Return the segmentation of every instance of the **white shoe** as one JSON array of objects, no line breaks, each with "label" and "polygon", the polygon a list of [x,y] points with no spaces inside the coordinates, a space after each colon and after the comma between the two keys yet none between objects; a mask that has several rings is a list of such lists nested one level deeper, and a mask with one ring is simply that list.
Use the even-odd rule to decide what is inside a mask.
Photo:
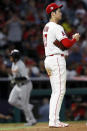
[{"label": "white shoe", "polygon": [[69,125],[69,124],[61,122],[57,122],[59,123],[53,125],[49,125],[50,128],[57,128],[64,127],[68,127]]}]

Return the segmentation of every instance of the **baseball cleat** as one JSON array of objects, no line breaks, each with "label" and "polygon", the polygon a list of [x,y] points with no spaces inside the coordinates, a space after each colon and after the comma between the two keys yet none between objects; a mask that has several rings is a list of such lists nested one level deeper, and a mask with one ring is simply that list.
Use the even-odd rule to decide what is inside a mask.
[{"label": "baseball cleat", "polygon": [[28,122],[23,125],[25,126],[32,126],[32,123],[30,122]]},{"label": "baseball cleat", "polygon": [[68,127],[69,125],[69,124],[61,122],[59,122],[55,125],[49,125],[49,128],[55,128]]},{"label": "baseball cleat", "polygon": [[37,121],[36,119],[32,119],[31,121],[32,125],[34,125],[38,122]]},{"label": "baseball cleat", "polygon": [[24,126],[32,126],[36,124],[37,123],[36,119],[31,119],[33,120],[29,120],[29,122],[25,123]]}]

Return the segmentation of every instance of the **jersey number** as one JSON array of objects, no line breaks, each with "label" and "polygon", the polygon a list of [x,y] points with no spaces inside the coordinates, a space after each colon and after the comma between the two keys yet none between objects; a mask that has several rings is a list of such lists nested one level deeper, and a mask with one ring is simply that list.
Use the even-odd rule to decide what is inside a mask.
[{"label": "jersey number", "polygon": [[43,37],[44,47],[48,46],[47,45],[47,34],[44,34]]}]

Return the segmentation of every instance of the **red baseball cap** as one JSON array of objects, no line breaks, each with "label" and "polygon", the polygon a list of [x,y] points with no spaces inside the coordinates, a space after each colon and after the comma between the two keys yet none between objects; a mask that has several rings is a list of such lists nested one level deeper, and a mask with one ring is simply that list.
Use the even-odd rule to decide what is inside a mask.
[{"label": "red baseball cap", "polygon": [[46,8],[46,10],[47,14],[51,13],[53,10],[63,7],[63,5],[57,5],[56,3],[53,3],[49,4]]}]

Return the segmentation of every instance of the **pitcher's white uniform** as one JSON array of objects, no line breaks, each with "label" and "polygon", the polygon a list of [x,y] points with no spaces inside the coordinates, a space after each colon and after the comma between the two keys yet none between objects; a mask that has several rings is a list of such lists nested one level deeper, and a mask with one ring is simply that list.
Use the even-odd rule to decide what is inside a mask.
[{"label": "pitcher's white uniform", "polygon": [[49,119],[49,125],[53,125],[59,121],[59,114],[61,106],[66,89],[66,63],[64,55],[67,55],[68,53],[67,51],[63,51],[54,45],[53,42],[57,39],[59,41],[60,41],[65,38],[67,38],[67,37],[64,31],[63,27],[53,22],[48,22],[45,26],[43,30],[43,38],[45,49],[45,53],[46,57],[44,63],[45,63],[45,67],[47,71],[50,78],[51,88],[52,86],[52,92],[50,100],[50,104]]},{"label": "pitcher's white uniform", "polygon": [[23,84],[24,83],[20,83],[19,85],[16,83],[13,88],[10,94],[8,102],[12,105],[20,109],[24,112],[26,119],[27,123],[28,122],[35,119],[34,118],[34,117],[31,110],[31,105],[29,103],[30,95],[32,88],[32,84],[29,78],[27,68],[26,69],[25,65],[22,60],[18,60],[15,64],[13,61],[12,66],[13,79],[14,78],[19,77],[23,77],[23,76],[27,78],[27,82]]}]

